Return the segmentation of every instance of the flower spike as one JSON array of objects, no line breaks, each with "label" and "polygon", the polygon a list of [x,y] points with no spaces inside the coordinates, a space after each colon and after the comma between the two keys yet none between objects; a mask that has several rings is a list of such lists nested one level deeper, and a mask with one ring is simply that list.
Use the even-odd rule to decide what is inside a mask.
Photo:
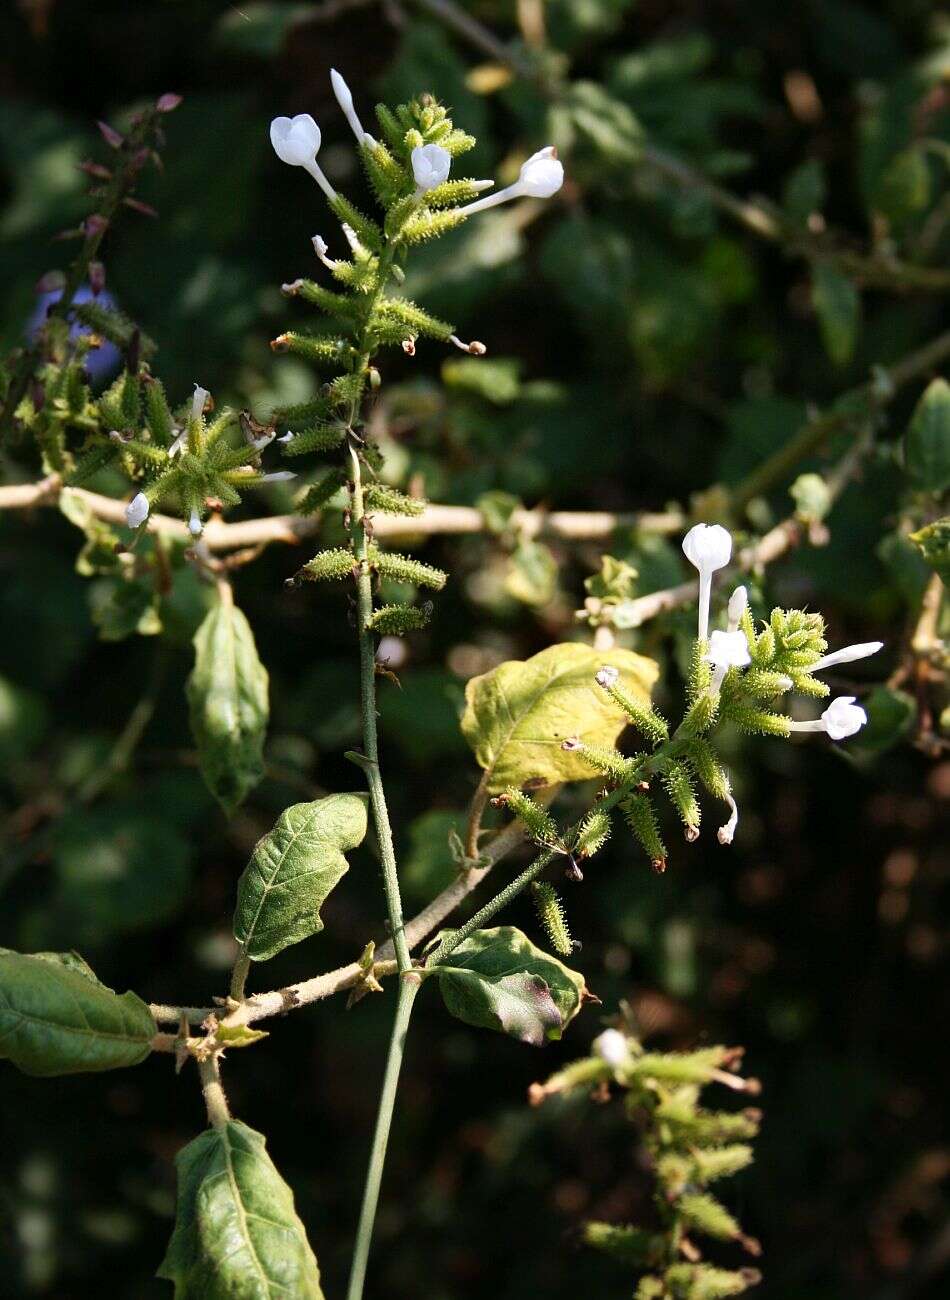
[{"label": "flower spike", "polygon": [[722,525],[708,525],[700,523],[689,530],[684,538],[682,548],[687,559],[699,570],[700,588],[699,598],[698,639],[705,642],[708,635],[712,574],[729,563],[732,552],[732,536]]},{"label": "flower spike", "polygon": [[290,165],[303,167],[316,181],[331,202],[337,198],[336,193],[315,159],[321,143],[321,130],[310,114],[298,114],[294,118],[278,117],[271,122],[270,131],[271,143],[280,160]]}]

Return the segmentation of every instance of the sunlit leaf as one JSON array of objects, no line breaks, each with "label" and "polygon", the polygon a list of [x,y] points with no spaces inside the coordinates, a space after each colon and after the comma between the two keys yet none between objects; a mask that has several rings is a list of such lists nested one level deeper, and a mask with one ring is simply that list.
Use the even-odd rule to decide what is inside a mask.
[{"label": "sunlit leaf", "polygon": [[539,786],[590,778],[592,769],[575,754],[562,748],[563,740],[577,736],[588,744],[612,746],[627,722],[624,713],[593,681],[597,670],[606,664],[618,668],[624,689],[645,705],[659,669],[652,660],[620,648],[602,652],[577,642],[554,645],[525,661],[508,661],[468,682],[462,731],[488,777],[488,789],[494,793],[530,782]]}]

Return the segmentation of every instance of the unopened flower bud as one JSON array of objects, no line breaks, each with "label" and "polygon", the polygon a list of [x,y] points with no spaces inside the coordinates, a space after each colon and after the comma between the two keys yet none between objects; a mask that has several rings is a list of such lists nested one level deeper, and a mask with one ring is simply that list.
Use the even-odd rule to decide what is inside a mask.
[{"label": "unopened flower bud", "polygon": [[624,1035],[618,1030],[611,1028],[602,1032],[593,1042],[592,1049],[593,1053],[608,1064],[616,1068],[621,1066],[628,1062],[630,1056],[628,1044]]},{"label": "unopened flower bud", "polygon": [[138,492],[126,507],[125,511],[126,521],[129,528],[135,529],[141,526],[148,518],[150,507],[149,501],[143,492]]},{"label": "unopened flower bud", "polygon": [[436,144],[428,144],[413,149],[411,153],[411,162],[413,175],[420,193],[424,193],[447,180],[451,165],[451,156],[447,150]]},{"label": "unopened flower bud", "polygon": [[278,117],[271,122],[270,137],[273,148],[281,160],[289,165],[302,166],[317,182],[332,202],[337,196],[315,159],[321,143],[321,131],[310,114],[298,114],[292,119],[288,117]]}]

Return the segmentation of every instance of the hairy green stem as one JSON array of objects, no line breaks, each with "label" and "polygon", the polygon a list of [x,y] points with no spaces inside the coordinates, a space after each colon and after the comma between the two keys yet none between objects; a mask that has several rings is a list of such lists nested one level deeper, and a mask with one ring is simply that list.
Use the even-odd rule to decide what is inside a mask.
[{"label": "hairy green stem", "polygon": [[230,1112],[221,1081],[218,1054],[214,1052],[198,1063],[201,1085],[207,1112],[209,1124],[216,1129],[223,1129],[230,1119]]},{"label": "hairy green stem", "polygon": [[363,1197],[347,1292],[347,1300],[362,1300],[368,1260],[395,1102],[411,1011],[420,983],[418,976],[411,973],[401,979],[399,994],[380,1098],[375,1129]]},{"label": "hairy green stem", "polygon": [[[348,1300],[361,1300],[407,1031],[412,1007],[420,982],[413,972],[405,930],[394,843],[379,764],[377,724],[375,643],[370,624],[373,612],[372,576],[369,564],[369,542],[362,483],[362,468],[354,425],[357,409],[355,402],[349,422],[348,447],[350,466],[350,530],[356,562],[357,618],[360,665],[362,722],[365,772],[381,858],[384,889],[392,940],[401,981],[378,1110],[348,1286]],[[396,246],[389,244],[380,259],[377,283],[365,309],[359,366],[365,373],[371,358],[370,320],[391,272]]]}]

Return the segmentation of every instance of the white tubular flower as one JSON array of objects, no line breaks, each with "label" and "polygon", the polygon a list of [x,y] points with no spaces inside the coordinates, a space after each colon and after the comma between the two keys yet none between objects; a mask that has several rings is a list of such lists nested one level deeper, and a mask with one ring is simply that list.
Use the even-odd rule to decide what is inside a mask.
[{"label": "white tubular flower", "polygon": [[727,607],[727,628],[728,632],[734,632],[738,629],[740,621],[748,605],[747,589],[744,585],[740,585],[734,590]]},{"label": "white tubular flower", "polygon": [[332,259],[328,256],[328,245],[324,239],[319,235],[314,235],[311,240],[314,251],[319,261],[328,269],[332,271],[336,265],[336,260]]},{"label": "white tubular flower", "polygon": [[562,187],[564,176],[563,166],[557,158],[554,146],[548,146],[533,155],[522,165],[518,181],[497,192],[457,209],[459,213],[470,215],[515,198],[524,197],[549,198]]},{"label": "white tubular flower", "polygon": [[837,741],[845,739],[857,733],[867,722],[867,715],[864,709],[855,703],[855,696],[841,696],[834,699],[819,719],[804,721],[791,721],[789,730],[797,732],[826,732],[831,739]]},{"label": "white tubular flower", "polygon": [[316,161],[316,155],[321,145],[321,131],[310,114],[298,114],[292,119],[288,117],[278,117],[271,122],[270,137],[273,148],[281,160],[289,165],[304,167],[316,181],[330,201],[336,200],[336,193]]},{"label": "white tubular flower", "polygon": [[191,421],[196,422],[203,414],[209,395],[209,391],[203,388],[196,383],[194,389],[191,410]]},{"label": "white tubular flower", "polygon": [[746,667],[751,661],[746,635],[738,630],[732,631],[714,630],[710,635],[708,652],[704,657],[714,668],[710,689],[714,693],[718,693],[726,673],[729,669]]},{"label": "white tubular flower", "polygon": [[698,640],[705,641],[708,635],[712,574],[729,563],[732,552],[732,536],[722,525],[708,525],[700,523],[689,530],[684,538],[682,548],[687,559],[698,569],[700,581],[698,627]]},{"label": "white tubular flower", "polygon": [[615,1068],[626,1064],[629,1060],[629,1050],[626,1038],[620,1031],[611,1028],[604,1031],[592,1042],[592,1052],[602,1060]]},{"label": "white tubular flower", "polygon": [[256,452],[264,449],[276,438],[276,430],[271,430],[255,439],[250,440],[249,447]]},{"label": "white tubular flower", "polygon": [[196,538],[201,536],[203,530],[203,526],[197,509],[193,508],[191,511],[188,524],[189,532]]},{"label": "white tubular flower", "polygon": [[148,499],[143,492],[138,492],[126,507],[125,512],[126,521],[129,528],[135,529],[141,526],[149,516],[150,506]]},{"label": "white tubular flower", "polygon": [[354,107],[352,94],[347,84],[341,75],[335,69],[331,69],[330,76],[332,89],[358,144],[362,144],[364,139],[371,144],[376,142],[364,130]]},{"label": "white tubular flower", "polygon": [[883,647],[883,641],[875,641],[868,643],[860,643],[842,648],[830,654],[824,656],[808,668],[807,672],[814,673],[836,665],[855,661],[878,653]]},{"label": "white tubular flower", "polygon": [[731,794],[726,794],[726,801],[729,805],[731,809],[731,814],[727,822],[717,830],[717,837],[720,844],[725,845],[732,844],[737,826],[739,813],[737,805]]},{"label": "white tubular flower", "polygon": [[278,471],[264,474],[257,480],[260,484],[283,482],[291,481],[297,477],[297,473],[292,471]]},{"label": "white tubular flower", "polygon": [[428,144],[414,148],[411,152],[411,162],[413,174],[417,187],[417,194],[422,194],[446,181],[449,175],[451,164],[451,156],[447,150],[436,144]]}]

